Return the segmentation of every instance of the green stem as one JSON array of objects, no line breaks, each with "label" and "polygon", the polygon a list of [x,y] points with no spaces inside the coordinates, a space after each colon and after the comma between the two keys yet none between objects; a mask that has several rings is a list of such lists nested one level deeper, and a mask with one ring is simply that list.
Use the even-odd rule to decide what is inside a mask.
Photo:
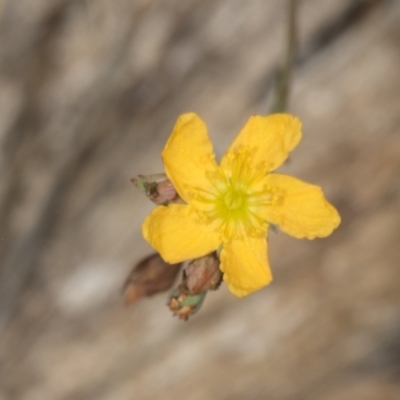
[{"label": "green stem", "polygon": [[276,95],[274,104],[271,111],[274,113],[283,112],[287,111],[291,76],[296,43],[296,18],[297,0],[287,0],[287,31],[285,41],[286,39],[286,51],[284,57],[283,64],[279,73]]}]

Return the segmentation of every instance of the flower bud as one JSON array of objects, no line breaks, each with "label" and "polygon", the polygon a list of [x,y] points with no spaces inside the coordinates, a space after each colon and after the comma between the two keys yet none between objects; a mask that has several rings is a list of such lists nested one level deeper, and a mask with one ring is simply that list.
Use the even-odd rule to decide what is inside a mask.
[{"label": "flower bud", "polygon": [[155,174],[153,175],[140,175],[136,178],[131,179],[132,183],[153,202],[158,205],[163,204],[165,205],[169,203],[183,203],[176,191],[172,183],[165,174]]},{"label": "flower bud", "polygon": [[123,287],[123,291],[125,300],[125,305],[128,305],[144,297],[150,296],[156,293],[164,291],[171,287],[180,269],[181,264],[168,264],[161,258],[159,254],[156,253],[141,260],[134,268],[129,275]]},{"label": "flower bud", "polygon": [[207,293],[208,292],[204,292],[199,294],[194,295],[190,295],[184,282],[176,288],[170,297],[168,304],[171,311],[181,319],[188,320],[188,318],[199,310]]},{"label": "flower bud", "polygon": [[171,311],[181,319],[186,320],[200,309],[208,290],[214,290],[218,288],[222,280],[222,274],[219,268],[220,262],[215,251],[203,257],[197,259],[191,260],[184,270],[181,283],[173,292],[169,299],[168,305]]},{"label": "flower bud", "polygon": [[188,290],[191,295],[198,294],[210,290],[214,290],[218,288],[222,280],[222,273],[219,268],[220,262],[215,251],[203,257],[192,260],[187,266],[184,271],[184,277]]}]

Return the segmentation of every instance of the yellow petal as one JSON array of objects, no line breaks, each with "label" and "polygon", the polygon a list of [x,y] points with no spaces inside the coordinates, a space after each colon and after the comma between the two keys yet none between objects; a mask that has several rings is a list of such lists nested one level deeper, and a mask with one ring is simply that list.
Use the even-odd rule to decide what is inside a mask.
[{"label": "yellow petal", "polygon": [[299,119],[287,114],[275,114],[267,116],[252,116],[245,125],[227,151],[221,162],[221,166],[225,169],[227,168],[228,160],[232,155],[239,154],[244,151],[248,156],[248,161],[253,169],[260,170],[264,173],[271,171],[277,168],[287,159],[289,152],[295,148],[301,139],[301,123]]},{"label": "yellow petal", "polygon": [[142,232],[144,237],[161,255],[164,260],[170,263],[178,263],[186,260],[203,256],[217,249],[221,243],[219,237],[211,225],[205,223],[200,219],[192,206],[183,204],[171,204],[167,206],[157,206],[145,220],[142,226]]},{"label": "yellow petal", "polygon": [[221,263],[220,268],[224,273],[224,280],[227,284],[230,291],[235,295],[239,297],[243,297],[261,288],[271,282],[272,277],[268,261],[267,248],[267,242],[266,238],[246,238],[243,240],[234,240],[224,243],[220,257]]},{"label": "yellow petal", "polygon": [[217,170],[217,166],[212,146],[207,134],[207,128],[204,122],[195,113],[188,113],[180,116],[177,121],[171,135],[164,148],[162,155],[166,173],[174,185],[180,196],[188,203],[195,197],[196,191],[192,188],[198,188],[207,190],[211,184],[206,175]]},{"label": "yellow petal", "polygon": [[279,174],[269,174],[266,180],[267,184],[271,187],[275,194],[276,198],[271,206],[267,210],[266,218],[268,222],[279,225],[281,230],[297,238],[305,238],[312,239],[316,237],[324,237],[330,235],[335,228],[340,224],[340,217],[337,211],[325,198],[321,188],[318,186],[312,185],[290,176]]}]

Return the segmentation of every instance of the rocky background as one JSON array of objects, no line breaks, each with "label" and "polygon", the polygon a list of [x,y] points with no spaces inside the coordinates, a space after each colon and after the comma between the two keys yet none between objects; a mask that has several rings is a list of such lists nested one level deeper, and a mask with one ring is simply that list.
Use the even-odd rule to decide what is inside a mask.
[{"label": "rocky background", "polygon": [[281,233],[270,236],[270,257],[275,279],[271,286],[244,299],[234,298],[224,287],[208,296],[202,310],[186,323],[174,318],[165,306],[166,298],[162,293],[124,309],[120,289],[133,264],[152,251],[140,235],[140,224],[153,205],[128,182],[136,174],[161,172],[160,152],[179,113],[195,111],[207,122],[217,154],[221,154],[250,115],[269,112],[278,64],[284,49],[285,2],[277,0],[10,0],[3,2],[0,31],[0,400],[244,400],[399,400],[400,389],[400,1],[303,0],[298,3],[298,50],[290,108],[304,122],[304,139],[281,170],[321,185],[342,216],[342,225],[329,239],[310,241],[298,241]]}]

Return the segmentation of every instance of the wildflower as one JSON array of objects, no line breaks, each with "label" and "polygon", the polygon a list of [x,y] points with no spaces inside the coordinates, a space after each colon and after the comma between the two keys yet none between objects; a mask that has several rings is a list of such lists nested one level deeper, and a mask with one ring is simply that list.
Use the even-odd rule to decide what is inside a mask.
[{"label": "wildflower", "polygon": [[180,115],[162,154],[166,173],[184,203],[157,206],[145,220],[142,227],[144,237],[161,255],[170,264],[201,257],[218,249],[220,260],[220,268],[230,291],[241,298],[268,284],[272,279],[267,256],[267,241],[268,227],[276,224],[284,232],[297,238],[312,238],[328,236],[340,224],[340,218],[335,208],[327,202],[320,187],[309,184],[288,175],[271,173],[285,161],[290,151],[294,149],[301,139],[301,122],[296,118],[286,114],[276,114],[268,116],[252,116],[230,146],[218,165],[203,121],[194,113]]}]

